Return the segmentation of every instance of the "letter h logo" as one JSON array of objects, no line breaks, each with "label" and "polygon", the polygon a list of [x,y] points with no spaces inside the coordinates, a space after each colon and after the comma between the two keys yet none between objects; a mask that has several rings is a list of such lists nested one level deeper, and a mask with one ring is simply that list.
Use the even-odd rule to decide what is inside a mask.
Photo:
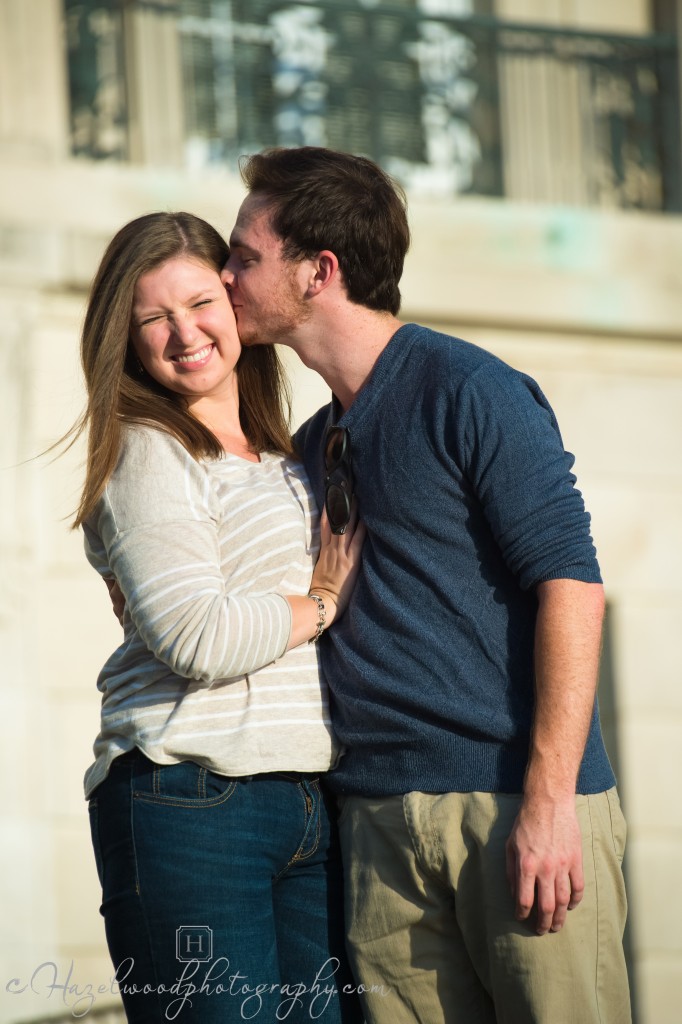
[{"label": "letter h logo", "polygon": [[176,931],[176,958],[183,963],[193,961],[206,962],[211,960],[213,955],[213,936],[212,929],[207,926],[179,926]]}]

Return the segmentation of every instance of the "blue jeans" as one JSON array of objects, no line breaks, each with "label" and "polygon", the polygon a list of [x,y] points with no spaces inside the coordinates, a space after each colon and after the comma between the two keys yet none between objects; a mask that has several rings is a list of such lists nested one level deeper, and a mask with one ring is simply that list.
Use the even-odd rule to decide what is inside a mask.
[{"label": "blue jeans", "polygon": [[102,907],[108,943],[128,1021],[143,1024],[177,1020],[183,1024],[229,1024],[251,1019],[263,1024],[283,1020],[293,1024],[319,1019],[326,1024],[358,1024],[363,1020],[347,964],[344,944],[342,871],[332,803],[315,777],[285,772],[234,779],[218,776],[192,762],[160,767],[136,750],[117,759],[90,801],[91,832],[103,895]]}]

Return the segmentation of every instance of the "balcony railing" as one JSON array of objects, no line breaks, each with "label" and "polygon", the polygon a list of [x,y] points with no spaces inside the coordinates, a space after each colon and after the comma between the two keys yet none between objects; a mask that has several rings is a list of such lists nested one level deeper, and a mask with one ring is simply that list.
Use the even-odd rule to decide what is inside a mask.
[{"label": "balcony railing", "polygon": [[680,118],[677,39],[669,35],[611,35],[508,23],[484,16],[455,17],[451,0],[393,0],[389,3],[343,0],[290,3],[256,0],[65,0],[70,82],[72,150],[76,156],[178,166],[235,165],[240,154],[273,145],[317,144],[364,153],[376,159],[415,193],[445,197],[472,194],[585,205],[671,211],[682,211]]}]

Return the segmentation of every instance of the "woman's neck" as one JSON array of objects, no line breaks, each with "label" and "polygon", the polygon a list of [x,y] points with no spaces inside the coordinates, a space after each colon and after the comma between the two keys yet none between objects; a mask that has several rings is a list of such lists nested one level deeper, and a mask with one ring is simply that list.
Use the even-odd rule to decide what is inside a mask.
[{"label": "woman's neck", "polygon": [[193,402],[189,401],[189,412],[213,433],[225,451],[251,462],[260,462],[260,456],[252,450],[250,443],[242,428],[240,420],[238,394],[233,396],[211,399],[205,396]]}]

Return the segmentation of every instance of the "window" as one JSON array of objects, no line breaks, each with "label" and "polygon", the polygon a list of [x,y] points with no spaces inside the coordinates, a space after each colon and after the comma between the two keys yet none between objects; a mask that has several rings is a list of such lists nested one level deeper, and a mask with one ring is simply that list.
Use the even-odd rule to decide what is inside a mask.
[{"label": "window", "polygon": [[[64,0],[70,89],[72,153],[76,156],[176,167],[235,166],[239,155],[273,145],[322,145],[362,153],[378,161],[415,193],[447,197],[467,193],[536,201],[641,209],[682,210],[677,39],[671,34],[621,36],[496,21],[489,0],[323,0],[312,2],[270,0]],[[673,0],[656,0],[659,24],[667,29],[676,13]]]}]

